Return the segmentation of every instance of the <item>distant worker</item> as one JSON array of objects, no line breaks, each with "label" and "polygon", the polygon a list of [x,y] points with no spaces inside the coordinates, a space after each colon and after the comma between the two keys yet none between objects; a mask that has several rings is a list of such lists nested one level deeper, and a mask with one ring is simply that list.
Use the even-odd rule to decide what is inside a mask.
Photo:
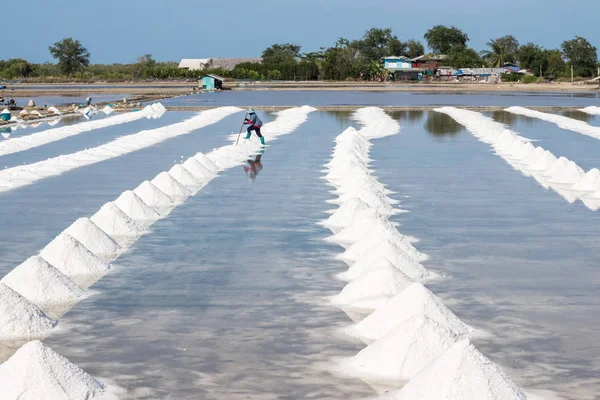
[{"label": "distant worker", "polygon": [[252,107],[248,109],[248,115],[243,123],[250,125],[247,129],[247,134],[245,139],[249,139],[251,135],[252,131],[254,131],[260,139],[261,144],[263,145],[265,144],[265,140],[261,133],[261,128],[263,124],[257,115]]},{"label": "distant worker", "polygon": [[87,106],[90,106],[92,102],[92,98],[90,97],[89,96],[86,100],[87,102]]}]

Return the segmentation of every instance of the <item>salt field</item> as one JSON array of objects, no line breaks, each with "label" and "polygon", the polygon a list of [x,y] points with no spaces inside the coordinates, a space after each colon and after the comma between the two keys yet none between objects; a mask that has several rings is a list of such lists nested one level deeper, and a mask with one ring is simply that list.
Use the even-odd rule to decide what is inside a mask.
[{"label": "salt field", "polygon": [[[192,95],[147,105],[143,111],[40,126],[0,141],[0,220],[6,228],[0,245],[0,386],[0,399],[34,398],[81,399],[281,399],[515,399],[580,400],[597,398],[600,388],[599,306],[600,268],[596,242],[600,229],[600,119],[597,97],[565,94],[451,95],[384,93],[340,94],[308,92],[293,98],[286,91]],[[256,136],[236,141],[245,110],[240,105],[290,105],[284,112],[260,112],[267,146],[262,148]],[[412,104],[427,103],[433,110],[387,112],[375,106],[408,100]],[[311,107],[324,104],[364,104],[353,112],[326,112]],[[216,108],[199,112],[165,111],[165,106],[212,105]],[[572,106],[583,111],[532,111],[535,105]],[[496,111],[472,111],[459,107],[466,104],[502,106]]]}]

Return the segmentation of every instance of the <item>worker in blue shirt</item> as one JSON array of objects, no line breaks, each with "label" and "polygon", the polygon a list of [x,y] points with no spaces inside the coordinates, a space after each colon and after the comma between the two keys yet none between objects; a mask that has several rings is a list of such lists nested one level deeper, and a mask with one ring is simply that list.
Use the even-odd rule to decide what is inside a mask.
[{"label": "worker in blue shirt", "polygon": [[245,125],[249,125],[245,139],[249,139],[251,135],[252,131],[254,131],[260,139],[261,144],[263,145],[265,144],[265,140],[261,133],[261,128],[263,124],[259,117],[257,115],[252,107],[248,109],[248,114],[244,122]]}]

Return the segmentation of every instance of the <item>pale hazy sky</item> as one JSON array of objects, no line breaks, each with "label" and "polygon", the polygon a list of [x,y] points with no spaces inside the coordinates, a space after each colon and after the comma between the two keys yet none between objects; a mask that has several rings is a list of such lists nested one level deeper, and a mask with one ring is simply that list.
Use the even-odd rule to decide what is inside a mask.
[{"label": "pale hazy sky", "polygon": [[293,42],[302,45],[304,51],[312,51],[333,44],[339,36],[357,39],[370,27],[390,27],[400,39],[423,39],[424,31],[437,24],[454,25],[466,31],[471,39],[469,45],[480,51],[491,38],[513,33],[521,43],[533,41],[547,48],[558,48],[563,41],[578,35],[586,37],[595,47],[600,47],[600,1],[584,0],[563,1],[509,0],[492,2],[431,0],[427,2],[392,0],[244,0],[211,1],[199,0],[155,0],[51,1],[32,0],[5,10],[10,15],[0,20],[0,30],[4,36],[13,38],[0,50],[0,59],[23,58],[33,62],[51,61],[47,46],[65,37],[77,38],[90,51],[93,63],[132,62],[140,55],[150,52],[158,61],[177,61],[182,58],[243,57],[259,56],[264,48],[274,43]]}]

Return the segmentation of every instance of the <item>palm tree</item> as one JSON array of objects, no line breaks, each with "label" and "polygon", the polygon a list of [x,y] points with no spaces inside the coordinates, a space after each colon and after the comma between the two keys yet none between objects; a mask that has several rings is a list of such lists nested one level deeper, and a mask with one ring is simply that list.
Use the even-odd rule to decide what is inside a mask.
[{"label": "palm tree", "polygon": [[508,62],[515,62],[519,46],[518,41],[511,35],[509,35],[504,37],[493,39],[486,44],[491,50],[484,50],[480,52],[481,57],[486,60],[489,66],[497,68],[501,67]]}]

